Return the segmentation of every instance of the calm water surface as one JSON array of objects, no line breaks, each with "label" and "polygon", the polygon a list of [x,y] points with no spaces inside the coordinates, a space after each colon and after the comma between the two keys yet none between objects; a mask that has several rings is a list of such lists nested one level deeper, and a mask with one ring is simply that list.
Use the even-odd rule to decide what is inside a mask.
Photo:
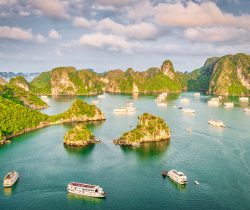
[{"label": "calm water surface", "polygon": [[[98,105],[105,114],[107,119],[104,123],[86,124],[102,143],[82,149],[65,148],[63,144],[63,137],[66,131],[71,128],[72,124],[52,126],[31,132],[13,139],[12,143],[0,148],[0,177],[4,177],[7,172],[13,169],[20,173],[20,178],[17,184],[11,189],[0,189],[0,209],[88,209],[226,209],[250,209],[250,115],[243,112],[243,108],[248,104],[238,104],[232,109],[226,109],[222,107],[209,107],[207,103],[208,97],[194,98],[192,93],[185,93],[180,95],[169,95],[167,107],[157,107],[154,100],[157,96],[141,96],[137,98],[127,95],[107,95]],[[112,140],[119,137],[122,133],[129,130],[137,124],[137,117],[145,111],[160,116],[166,120],[172,131],[172,137],[170,143],[164,142],[145,144],[139,148],[124,148],[113,145]],[[66,186],[71,181],[76,181],[99,185],[107,192],[107,199],[98,199],[71,195],[67,193]],[[50,107],[42,112],[50,115],[62,112],[70,106],[75,98],[69,97],[61,97],[53,98],[49,97],[49,102]],[[186,187],[181,187],[170,180],[161,178],[161,169],[173,169],[182,171],[187,175],[189,183]],[[116,116],[112,114],[112,109],[125,103],[127,101],[133,101],[137,111],[136,115],[126,116]],[[227,127],[223,129],[209,126],[206,122],[211,118],[216,118],[224,121]],[[196,115],[185,114],[177,107],[184,106],[196,109]],[[184,97],[192,99],[190,105],[182,105],[180,99]],[[97,97],[78,97],[90,102]],[[194,132],[189,134],[185,128],[191,128]],[[192,183],[196,180],[200,182],[198,186]],[[238,98],[230,98],[236,102]]]}]

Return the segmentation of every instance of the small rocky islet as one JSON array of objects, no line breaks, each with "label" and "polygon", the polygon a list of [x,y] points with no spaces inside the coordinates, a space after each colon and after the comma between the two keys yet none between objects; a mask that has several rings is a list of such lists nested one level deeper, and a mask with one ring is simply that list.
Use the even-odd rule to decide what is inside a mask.
[{"label": "small rocky islet", "polygon": [[68,146],[83,147],[92,144],[100,143],[99,142],[88,128],[83,124],[78,124],[80,125],[77,125],[73,128],[69,130],[68,131],[64,136],[64,144]]},{"label": "small rocky islet", "polygon": [[161,118],[148,113],[145,113],[138,117],[138,123],[135,129],[132,130],[124,133],[119,139],[113,140],[114,144],[126,146],[138,146],[142,143],[165,141],[170,140],[171,134],[171,133],[170,129],[165,121]]}]

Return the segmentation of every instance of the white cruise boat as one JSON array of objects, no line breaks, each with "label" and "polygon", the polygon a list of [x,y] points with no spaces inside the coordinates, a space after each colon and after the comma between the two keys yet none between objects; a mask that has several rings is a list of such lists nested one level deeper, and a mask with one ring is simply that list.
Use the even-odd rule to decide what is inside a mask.
[{"label": "white cruise boat", "polygon": [[248,102],[249,101],[248,97],[241,97],[240,96],[239,101],[244,102]]},{"label": "white cruise boat", "polygon": [[102,99],[106,98],[105,97],[105,95],[103,94],[99,95],[98,94],[97,98]]},{"label": "white cruise boat", "polygon": [[136,113],[136,108],[134,107],[120,107],[113,109],[113,113],[116,114],[131,114]]},{"label": "white cruise boat", "polygon": [[190,101],[190,99],[186,98],[181,99],[181,102],[184,103],[189,103]]},{"label": "white cruise boat", "polygon": [[4,178],[3,183],[4,188],[5,187],[10,187],[14,185],[17,180],[18,180],[19,176],[18,172],[14,171],[9,172]]},{"label": "white cruise boat", "polygon": [[200,97],[200,93],[198,92],[196,93],[194,93],[195,98],[196,97]]},{"label": "white cruise boat", "polygon": [[195,110],[193,109],[188,108],[184,108],[181,110],[185,113],[190,113],[194,114],[195,112]]},{"label": "white cruise boat", "polygon": [[166,107],[167,105],[167,103],[161,102],[157,102],[156,105],[160,107]]},{"label": "white cruise boat", "polygon": [[224,125],[223,121],[217,120],[210,120],[207,122],[211,125],[213,125],[219,127],[225,127],[225,123]]},{"label": "white cruise boat", "polygon": [[135,107],[131,107],[129,106],[127,107],[126,108],[126,112],[129,113],[135,113],[136,112],[136,108]]},{"label": "white cruise boat", "polygon": [[249,113],[250,113],[250,108],[244,108],[244,112]]},{"label": "white cruise boat", "polygon": [[156,103],[158,103],[162,102],[166,100],[168,94],[166,93],[161,93],[155,100]]},{"label": "white cruise boat", "polygon": [[129,107],[133,107],[134,103],[133,105],[133,102],[126,102],[126,106]]},{"label": "white cruise boat", "polygon": [[225,104],[224,102],[224,107],[227,108],[233,108],[234,107],[234,103],[232,102],[226,102]]},{"label": "white cruise boat", "polygon": [[168,170],[167,176],[176,182],[183,185],[187,184],[187,178],[184,174],[184,173],[176,171],[177,170],[170,170],[169,172]]},{"label": "white cruise boat", "polygon": [[127,112],[127,108],[125,107],[120,107],[113,109],[113,113],[118,114],[126,114]]},{"label": "white cruise boat", "polygon": [[219,102],[219,98],[212,98],[208,101],[208,105],[214,106],[218,106],[222,103]]},{"label": "white cruise boat", "polygon": [[87,184],[75,182],[72,182],[68,184],[67,189],[69,193],[73,193],[74,194],[86,196],[100,198],[104,198],[106,194],[100,186]]}]

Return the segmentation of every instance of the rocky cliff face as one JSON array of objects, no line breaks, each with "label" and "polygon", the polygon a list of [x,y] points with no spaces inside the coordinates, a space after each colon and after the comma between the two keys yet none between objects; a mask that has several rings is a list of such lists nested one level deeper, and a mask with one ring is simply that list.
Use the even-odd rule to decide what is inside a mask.
[{"label": "rocky cliff face", "polygon": [[164,120],[159,117],[146,113],[145,113],[139,117],[139,121],[137,126],[135,129],[125,133],[118,139],[113,141],[115,144],[131,146],[136,146],[142,143],[148,142],[152,142],[166,140],[170,140],[170,130],[168,126]]},{"label": "rocky cliff face", "polygon": [[51,91],[52,95],[75,95],[77,90],[77,89],[73,82],[71,81],[70,80],[69,74],[74,72],[76,71],[75,68],[71,67],[63,68],[58,67],[60,68],[53,69],[51,72]]},{"label": "rocky cliff face", "polygon": [[0,85],[5,85],[7,83],[1,76],[0,79]]},{"label": "rocky cliff face", "polygon": [[174,79],[175,77],[175,73],[172,62],[169,60],[165,60],[167,61],[164,61],[161,67],[160,71],[164,73],[163,74],[167,75],[170,79]]},{"label": "rocky cliff face", "polygon": [[107,72],[104,76],[105,79],[107,79],[106,91],[114,93],[148,93],[171,92],[181,92],[182,90],[181,84],[179,79],[174,70],[173,65],[170,60],[165,60],[160,68],[151,68],[145,71],[141,72],[137,72],[130,68],[125,71],[119,70],[112,70]]},{"label": "rocky cliff face", "polygon": [[103,92],[103,88],[105,84],[101,79],[100,75],[90,70],[77,70],[73,67],[58,67],[49,72],[45,72],[41,74],[31,82],[31,91],[35,93],[35,94],[46,95],[87,95],[98,94]]},{"label": "rocky cliff face", "polygon": [[10,79],[9,84],[12,85],[19,87],[25,90],[25,91],[29,91],[30,87],[29,89],[29,84],[23,76],[18,76],[14,78],[12,78]]},{"label": "rocky cliff face", "polygon": [[198,91],[213,94],[219,95],[250,96],[250,56],[245,54],[240,53],[235,55],[226,55],[222,57],[215,57],[207,59],[203,67],[199,68],[190,73],[180,73],[182,80],[183,85],[187,85],[187,89],[193,91]]},{"label": "rocky cliff face", "polygon": [[236,95],[241,96],[246,95],[250,95],[250,57],[249,55],[241,54],[237,54],[235,55],[227,55],[222,57],[218,59],[213,69],[213,71],[210,79],[209,88],[209,93],[220,95]]},{"label": "rocky cliff face", "polygon": [[68,146],[72,146],[81,147],[86,146],[90,144],[93,144],[98,143],[95,138],[91,131],[84,125],[82,124],[78,124],[80,125],[76,125],[73,129],[71,129],[65,134],[64,139],[64,144]]}]

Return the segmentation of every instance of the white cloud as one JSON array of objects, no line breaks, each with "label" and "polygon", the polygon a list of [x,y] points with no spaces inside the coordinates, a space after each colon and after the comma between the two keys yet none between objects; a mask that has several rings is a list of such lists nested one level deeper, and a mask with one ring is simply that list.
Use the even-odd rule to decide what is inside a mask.
[{"label": "white cloud", "polygon": [[110,11],[114,11],[115,9],[115,7],[111,5],[105,5],[95,4],[95,6],[94,4],[92,8],[95,10],[106,11],[104,10]]},{"label": "white cloud", "polygon": [[65,5],[62,1],[58,0],[28,0],[28,1],[34,8],[38,9],[45,15],[55,18],[63,19],[67,19],[70,17],[66,10]]},{"label": "white cloud", "polygon": [[127,14],[128,18],[132,19],[133,20],[141,20],[146,17],[151,16],[155,13],[155,8],[151,5],[150,1],[139,1],[137,4],[132,7],[127,8]]},{"label": "white cloud", "polygon": [[97,29],[100,30],[105,30],[113,32],[115,34],[121,35],[126,37],[140,39],[148,39],[155,38],[158,33],[157,28],[152,24],[146,23],[142,23],[126,25],[120,24],[116,22],[115,22],[109,18],[108,18],[101,20],[97,25]]},{"label": "white cloud", "polygon": [[98,48],[108,48],[109,50],[118,51],[130,52],[131,48],[130,44],[128,43],[126,39],[120,36],[113,35],[109,34],[98,33],[94,33],[92,34],[88,34],[81,36],[78,42],[79,44],[86,45]]},{"label": "white cloud", "polygon": [[101,5],[125,5],[129,3],[136,1],[134,0],[97,0],[97,3]]},{"label": "white cloud", "polygon": [[18,40],[29,41],[33,39],[33,35],[31,31],[32,30],[25,30],[21,28],[17,27],[1,26],[0,27],[0,38],[4,38]]},{"label": "white cloud", "polygon": [[160,4],[155,7],[155,21],[161,25],[171,26],[188,27],[193,27],[216,26],[234,26],[249,27],[250,23],[250,16],[246,15],[236,16],[232,14],[223,12],[214,2],[204,2],[200,4],[195,3],[189,0],[186,4],[181,3],[169,4]]},{"label": "white cloud", "polygon": [[40,44],[42,44],[46,42],[46,38],[42,35],[41,34],[37,34],[35,37],[35,41]]},{"label": "white cloud", "polygon": [[26,11],[19,11],[19,16],[25,17],[30,15],[30,13]]},{"label": "white cloud", "polygon": [[54,39],[60,39],[61,37],[59,33],[54,29],[51,29],[49,32],[49,36],[48,34],[49,38]]},{"label": "white cloud", "polygon": [[243,29],[231,27],[208,27],[204,28],[197,27],[193,28],[189,28],[184,31],[184,36],[189,39],[193,41],[208,42],[221,42],[235,40],[235,39],[242,40],[243,38],[243,41],[247,35],[248,37],[248,32]]},{"label": "white cloud", "polygon": [[0,0],[0,5],[11,5],[17,3],[17,1],[15,0]]},{"label": "white cloud", "polygon": [[73,25],[77,27],[84,27],[88,28],[92,26],[97,22],[93,21],[90,21],[82,17],[75,17],[73,21]]}]

